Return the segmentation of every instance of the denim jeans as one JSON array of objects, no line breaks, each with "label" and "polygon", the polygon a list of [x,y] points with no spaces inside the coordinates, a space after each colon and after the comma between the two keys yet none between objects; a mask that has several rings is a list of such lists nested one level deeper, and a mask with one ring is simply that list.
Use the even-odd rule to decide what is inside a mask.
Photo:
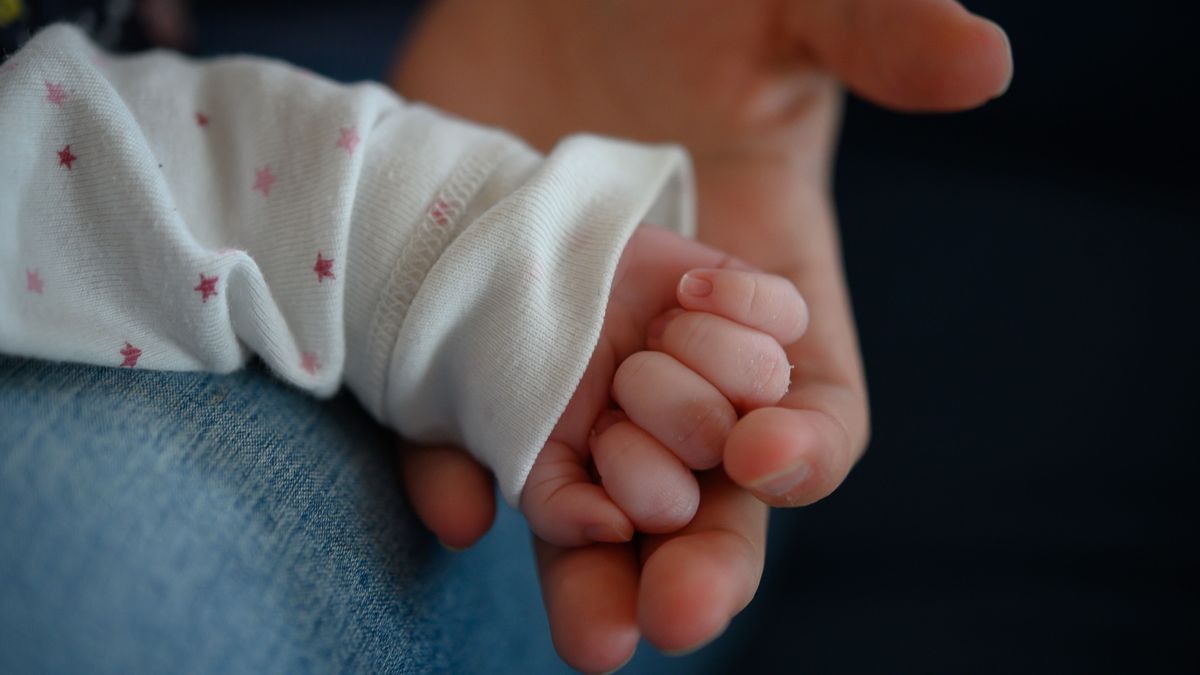
[{"label": "denim jeans", "polygon": [[[502,506],[495,527],[479,545],[458,555],[442,549],[411,513],[399,488],[394,439],[346,395],[322,402],[279,381],[257,365],[227,376],[91,367],[0,357],[0,673],[568,672],[552,649],[525,526],[519,515]],[[690,659],[669,661],[644,647],[630,670],[692,672],[706,661],[703,653]]]},{"label": "denim jeans", "polygon": [[561,668],[549,642],[523,524],[506,510],[482,546],[463,555],[445,552],[412,516],[397,485],[394,441],[347,396],[320,402],[254,368],[227,376],[121,370],[0,358],[0,661],[0,672],[296,672],[501,671],[507,663],[552,671]]}]

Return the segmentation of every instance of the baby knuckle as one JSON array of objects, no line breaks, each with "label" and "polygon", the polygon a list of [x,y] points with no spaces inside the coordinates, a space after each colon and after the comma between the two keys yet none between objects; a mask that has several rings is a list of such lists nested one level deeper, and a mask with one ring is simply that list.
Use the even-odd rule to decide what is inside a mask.
[{"label": "baby knuckle", "polygon": [[753,355],[748,360],[745,371],[750,379],[750,386],[747,399],[760,405],[769,405],[775,403],[786,393],[791,369],[786,356],[781,347],[772,340],[751,352]]},{"label": "baby knuckle", "polygon": [[748,303],[745,316],[753,323],[752,327],[758,328],[768,320],[772,315],[777,314],[775,296],[769,284],[765,283],[761,277],[757,275],[751,277],[749,284]]},{"label": "baby knuckle", "polygon": [[719,463],[725,442],[734,425],[735,419],[732,409],[716,405],[708,401],[691,401],[686,405],[682,416],[684,426],[677,439],[680,449],[686,452],[688,463],[693,469],[707,469]]},{"label": "baby knuckle", "polygon": [[613,379],[614,390],[619,393],[625,391],[630,387],[635,387],[651,374],[647,371],[652,367],[654,359],[654,353],[642,351],[634,353],[626,358],[618,367]]},{"label": "baby knuckle", "polygon": [[639,447],[640,439],[636,434],[630,433],[631,429],[628,422],[622,422],[614,425],[600,434],[596,442],[596,451],[593,456],[597,470],[603,477],[613,467],[618,467],[627,464],[631,461],[635,461],[639,454]]},{"label": "baby knuckle", "polygon": [[673,528],[682,526],[690,521],[695,512],[698,505],[697,495],[685,489],[681,489],[677,486],[663,486],[648,496],[648,502],[644,508],[643,518],[668,525]]},{"label": "baby knuckle", "polygon": [[696,313],[683,314],[675,323],[678,327],[680,348],[684,354],[703,354],[707,349],[713,325],[710,316]]},{"label": "baby knuckle", "polygon": [[785,330],[789,336],[799,336],[805,332],[808,322],[808,308],[806,302],[796,286],[789,280],[781,278],[781,298],[778,305],[786,310],[786,318],[784,322]]},{"label": "baby knuckle", "polygon": [[789,320],[786,331],[788,336],[797,339],[807,331],[809,317],[807,305],[797,290],[795,292],[796,301],[795,310],[789,313]]}]

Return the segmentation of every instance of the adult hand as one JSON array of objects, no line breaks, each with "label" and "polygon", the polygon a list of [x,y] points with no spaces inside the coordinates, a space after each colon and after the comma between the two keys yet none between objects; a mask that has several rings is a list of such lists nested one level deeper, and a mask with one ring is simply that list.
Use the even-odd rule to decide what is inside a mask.
[{"label": "adult hand", "polygon": [[[839,485],[864,449],[869,434],[865,384],[840,259],[830,187],[830,168],[839,115],[840,82],[868,100],[902,110],[957,110],[977,106],[1004,92],[1013,70],[1006,37],[994,24],[973,16],[952,0],[754,0],[732,4],[718,0],[674,0],[661,2],[529,0],[479,3],[468,0],[442,0],[432,5],[409,42],[393,81],[402,93],[485,123],[506,127],[544,150],[568,132],[586,131],[685,144],[694,155],[699,193],[700,239],[769,271],[790,277],[810,304],[810,331],[787,351],[795,366],[792,389],[778,407],[757,411],[740,420],[726,447],[724,471],[703,475],[700,512],[685,531],[632,544],[564,550],[537,543],[544,595],[556,646],[565,661],[582,670],[610,670],[630,656],[640,633],[665,651],[689,648],[715,637],[754,594],[763,562],[767,504],[800,506],[822,498]],[[487,530],[494,510],[487,472],[456,450],[426,448],[405,455],[411,499],[424,522],[450,546],[466,546]]]}]

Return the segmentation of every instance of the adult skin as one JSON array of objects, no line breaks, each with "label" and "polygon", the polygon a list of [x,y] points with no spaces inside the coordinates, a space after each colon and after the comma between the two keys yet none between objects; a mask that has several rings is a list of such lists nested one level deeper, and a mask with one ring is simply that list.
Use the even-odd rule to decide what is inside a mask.
[{"label": "adult skin", "polygon": [[[544,151],[569,132],[588,131],[645,140],[683,143],[694,156],[698,189],[699,239],[794,282],[808,302],[811,320],[807,335],[786,350],[795,367],[791,391],[778,406],[753,412],[740,420],[726,445],[724,467],[701,475],[702,499],[696,519],[682,531],[625,544],[563,549],[535,541],[547,611],[556,648],[565,661],[583,671],[613,670],[630,658],[641,634],[664,651],[690,650],[716,637],[753,596],[762,572],[768,506],[800,506],[819,500],[836,489],[862,454],[869,434],[866,388],[842,267],[830,181],[843,86],[880,105],[907,111],[954,111],[976,107],[1004,93],[1012,76],[1011,54],[1004,31],[949,0],[661,0],[653,3],[634,0],[440,0],[431,5],[409,40],[392,80],[400,92],[484,123],[507,128]],[[406,482],[414,507],[426,525],[451,547],[467,547],[486,532],[495,513],[489,474],[463,452],[449,447],[405,450]]]}]

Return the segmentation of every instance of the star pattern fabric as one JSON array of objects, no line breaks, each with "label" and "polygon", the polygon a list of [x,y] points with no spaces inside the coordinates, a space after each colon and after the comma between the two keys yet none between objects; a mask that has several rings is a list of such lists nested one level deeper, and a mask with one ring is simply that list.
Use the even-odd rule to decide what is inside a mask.
[{"label": "star pattern fabric", "polygon": [[303,352],[301,360],[301,367],[303,370],[311,375],[316,375],[320,367],[320,363],[316,354],[312,352]]},{"label": "star pattern fabric", "polygon": [[143,351],[126,341],[123,348],[119,352],[123,359],[119,367],[127,367],[132,368],[136,366]]},{"label": "star pattern fabric", "polygon": [[26,290],[31,293],[42,294],[44,289],[43,281],[40,276],[37,269],[26,269]]},{"label": "star pattern fabric", "polygon": [[348,388],[376,418],[413,438],[457,438],[497,475],[505,499],[514,501],[533,460],[583,374],[599,333],[610,281],[628,235],[649,212],[662,213],[661,226],[687,229],[686,160],[677,149],[645,147],[586,136],[568,138],[547,158],[511,136],[405,102],[381,85],[341,86],[277,62],[236,56],[211,65],[162,52],[112,60],[71,26],[51,26],[8,61],[0,80],[0,120],[20,122],[0,125],[0,164],[6,172],[0,187],[0,283],[0,352],[113,367],[230,372],[258,356],[280,377],[321,397]]},{"label": "star pattern fabric", "polygon": [[208,298],[217,295],[216,286],[219,276],[206,277],[203,273],[199,273],[200,282],[193,290],[198,291],[201,295],[202,302],[207,302]]},{"label": "star pattern fabric", "polygon": [[329,258],[324,258],[322,254],[318,252],[316,262],[313,269],[317,276],[318,282],[322,282],[325,278],[332,279],[336,278],[332,271],[333,259]]},{"label": "star pattern fabric", "polygon": [[343,148],[348,155],[352,155],[361,140],[358,134],[356,127],[342,127],[339,132],[340,136],[334,147]]},{"label": "star pattern fabric", "polygon": [[273,186],[278,179],[272,172],[269,166],[264,166],[256,171],[256,177],[253,189],[261,192],[264,197],[268,197]]},{"label": "star pattern fabric", "polygon": [[45,81],[44,85],[46,89],[46,100],[52,104],[60,107],[66,100],[67,96],[62,84],[58,84]]},{"label": "star pattern fabric", "polygon": [[64,166],[71,171],[73,162],[77,160],[77,157],[71,152],[69,143],[57,152],[59,162],[59,166]]}]

